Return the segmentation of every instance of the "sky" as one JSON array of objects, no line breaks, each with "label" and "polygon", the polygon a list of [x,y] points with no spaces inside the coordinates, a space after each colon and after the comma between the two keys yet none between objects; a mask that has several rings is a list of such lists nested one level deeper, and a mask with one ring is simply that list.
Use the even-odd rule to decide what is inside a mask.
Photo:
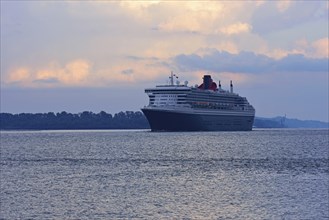
[{"label": "sky", "polygon": [[137,111],[148,103],[148,98],[143,89],[167,83],[171,70],[176,74],[181,82],[188,81],[190,86],[202,83],[202,76],[209,73],[215,81],[221,80],[223,89],[229,89],[230,80],[233,80],[234,92],[246,97],[256,110],[256,116],[265,117],[285,116],[299,119],[329,121],[329,86],[328,18],[329,5],[327,1],[151,1],[1,1],[1,112],[18,113],[26,112],[35,113],[59,112],[64,111],[75,113],[86,111],[116,113],[120,111]]}]

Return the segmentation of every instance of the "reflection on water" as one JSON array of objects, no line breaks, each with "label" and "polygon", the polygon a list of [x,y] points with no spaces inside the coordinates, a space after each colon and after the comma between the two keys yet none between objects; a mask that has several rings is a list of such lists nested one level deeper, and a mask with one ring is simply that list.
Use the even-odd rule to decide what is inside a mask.
[{"label": "reflection on water", "polygon": [[82,218],[127,219],[141,218],[146,219],[285,219],[329,219],[329,187],[328,130],[258,130],[250,132],[210,132],[156,133],[145,131],[95,131],[63,132],[59,131],[13,132],[1,132],[1,207],[0,218],[11,219],[45,219],[49,218],[72,219]]}]

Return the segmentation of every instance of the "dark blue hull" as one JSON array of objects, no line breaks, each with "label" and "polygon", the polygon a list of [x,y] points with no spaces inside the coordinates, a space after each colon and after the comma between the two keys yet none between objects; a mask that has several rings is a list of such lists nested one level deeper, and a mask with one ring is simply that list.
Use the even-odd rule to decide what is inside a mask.
[{"label": "dark blue hull", "polygon": [[254,120],[254,116],[244,116],[222,115],[201,114],[185,113],[171,111],[167,111],[155,109],[149,109],[145,108],[141,109],[148,120],[152,131],[248,131],[252,130]]}]

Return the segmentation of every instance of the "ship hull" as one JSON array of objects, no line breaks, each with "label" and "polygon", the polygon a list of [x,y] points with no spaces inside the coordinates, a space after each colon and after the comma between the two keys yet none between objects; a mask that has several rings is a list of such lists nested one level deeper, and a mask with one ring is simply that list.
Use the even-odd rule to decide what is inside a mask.
[{"label": "ship hull", "polygon": [[197,112],[186,112],[171,110],[154,109],[148,108],[141,109],[149,122],[152,131],[248,131],[252,130],[252,127],[254,119],[254,115],[231,114],[227,113],[213,112],[214,113],[208,112],[203,113]]}]

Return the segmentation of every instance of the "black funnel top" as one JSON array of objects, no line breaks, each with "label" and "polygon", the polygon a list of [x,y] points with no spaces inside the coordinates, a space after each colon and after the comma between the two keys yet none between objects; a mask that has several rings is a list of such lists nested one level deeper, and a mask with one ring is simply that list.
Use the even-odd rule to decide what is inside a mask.
[{"label": "black funnel top", "polygon": [[210,89],[210,88],[212,81],[211,76],[209,75],[204,75],[203,80],[204,89]]}]

